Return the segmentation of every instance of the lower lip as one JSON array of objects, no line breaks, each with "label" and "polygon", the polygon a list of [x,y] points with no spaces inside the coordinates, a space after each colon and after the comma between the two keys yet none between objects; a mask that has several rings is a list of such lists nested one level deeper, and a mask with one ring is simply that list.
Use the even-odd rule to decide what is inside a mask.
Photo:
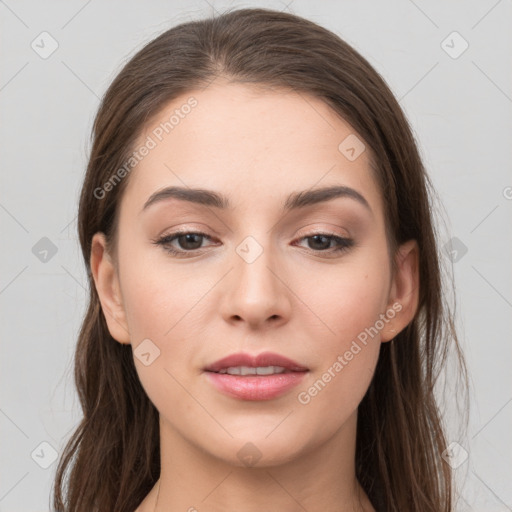
[{"label": "lower lip", "polygon": [[206,372],[209,380],[218,390],[228,395],[245,400],[268,400],[276,398],[282,395],[302,381],[307,372],[303,371],[262,376],[242,376],[210,372]]}]

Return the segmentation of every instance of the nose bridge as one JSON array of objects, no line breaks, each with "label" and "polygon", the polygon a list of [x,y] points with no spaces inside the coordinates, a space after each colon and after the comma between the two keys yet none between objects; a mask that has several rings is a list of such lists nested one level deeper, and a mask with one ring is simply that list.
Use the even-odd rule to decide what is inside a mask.
[{"label": "nose bridge", "polygon": [[238,245],[235,250],[238,257],[235,259],[236,273],[236,278],[244,288],[246,295],[253,296],[254,300],[261,300],[260,294],[264,294],[269,300],[276,290],[275,276],[270,270],[273,265],[273,259],[272,255],[275,251],[271,250],[269,236],[260,234],[255,236],[250,235],[243,239]]},{"label": "nose bridge", "polygon": [[234,267],[229,284],[230,289],[225,296],[223,313],[231,318],[235,317],[246,321],[251,324],[258,324],[277,316],[282,317],[286,315],[288,302],[286,288],[278,277],[279,271],[279,265],[274,256],[276,252],[270,246],[270,237],[265,232],[261,234],[247,236],[236,246],[233,261]]}]

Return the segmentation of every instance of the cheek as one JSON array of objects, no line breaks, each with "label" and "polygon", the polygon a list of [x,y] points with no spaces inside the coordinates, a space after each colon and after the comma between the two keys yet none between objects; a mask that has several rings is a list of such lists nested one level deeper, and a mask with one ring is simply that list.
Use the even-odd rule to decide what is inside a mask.
[{"label": "cheek", "polygon": [[333,267],[327,271],[309,273],[308,279],[301,283],[298,294],[309,311],[305,318],[310,318],[312,322],[318,323],[318,330],[321,330],[327,352],[336,349],[343,349],[346,343],[355,338],[366,329],[374,325],[380,314],[384,312],[387,306],[389,290],[389,276],[385,262],[370,258],[365,262],[359,262],[353,265],[340,265],[338,269]]},{"label": "cheek", "polygon": [[[353,281],[347,279],[342,282],[326,284],[329,300],[324,299],[322,304],[318,303],[319,311],[323,312],[322,320],[330,327],[325,336],[317,336],[314,349],[316,362],[308,379],[297,391],[296,396],[297,406],[303,415],[304,421],[304,436],[328,437],[356,411],[372,380],[380,351],[380,332],[376,325],[380,315],[385,309],[384,295],[374,279],[370,285],[371,274],[360,279],[356,274],[352,274]],[[322,418],[321,422],[314,418]],[[386,288],[383,281],[382,288]]]},{"label": "cheek", "polygon": [[[135,366],[141,383],[151,401],[159,411],[165,411],[165,415],[170,421],[179,423],[183,410],[178,407],[169,407],[169,404],[184,402],[184,407],[189,408],[188,400],[183,385],[188,388],[187,379],[191,378],[191,361],[195,360],[198,344],[202,338],[198,318],[204,308],[201,299],[212,285],[208,285],[207,280],[194,278],[192,273],[183,266],[175,265],[171,273],[171,265],[150,265],[141,258],[134,257],[125,263],[123,281],[123,294],[133,349]],[[136,350],[143,340],[150,349],[152,362],[146,366],[138,356],[140,350]],[[152,345],[144,340],[150,340]]]},{"label": "cheek", "polygon": [[125,264],[124,274],[121,278],[123,285],[123,296],[131,334],[135,343],[146,337],[154,339],[164,343],[178,332],[189,332],[191,325],[190,318],[200,310],[202,306],[201,301],[215,282],[205,277],[198,279],[191,267],[173,264],[151,263],[150,258],[138,257],[133,253],[133,257]]},{"label": "cheek", "polygon": [[[323,427],[327,431],[342,419],[346,419],[358,406],[371,382],[380,351],[380,332],[384,326],[380,315],[386,312],[389,282],[386,262],[370,258],[363,264],[348,266],[327,274],[315,276],[315,286],[304,287],[301,296],[320,317],[316,337],[313,329],[309,332],[315,341],[315,365],[310,379],[298,390],[297,399],[299,404],[315,417],[319,415],[327,419]],[[318,320],[315,316],[311,316],[314,321]],[[337,414],[328,413],[335,410]]]}]

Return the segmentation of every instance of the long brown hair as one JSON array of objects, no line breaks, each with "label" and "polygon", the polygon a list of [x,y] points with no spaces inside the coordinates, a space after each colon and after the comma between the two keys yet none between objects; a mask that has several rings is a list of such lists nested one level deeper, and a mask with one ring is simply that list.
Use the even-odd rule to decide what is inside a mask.
[{"label": "long brown hair", "polygon": [[204,87],[219,76],[233,81],[274,87],[320,98],[356,130],[372,154],[372,165],[384,197],[390,248],[414,238],[419,246],[420,291],[418,312],[412,322],[389,343],[383,343],[374,377],[358,409],[356,469],[358,479],[378,511],[450,512],[453,508],[454,481],[451,468],[441,456],[447,445],[442,416],[434,394],[434,386],[451,350],[454,354],[467,387],[467,374],[444,289],[443,270],[432,213],[432,187],[421,160],[411,128],[393,94],[376,70],[355,50],[331,31],[293,14],[258,8],[230,10],[216,17],[184,23],[167,30],[137,52],[124,66],[104,95],[94,122],[91,152],[80,198],[78,220],[79,238],[89,278],[90,299],[77,344],[74,375],[84,416],[67,444],[59,462],[54,483],[53,509],[68,512],[133,512],[157,481],[160,473],[158,412],[144,391],[134,366],[131,346],[118,343],[110,336],[90,271],[91,240],[96,231],[104,232],[114,254],[118,207],[129,176],[125,176],[105,193],[97,193],[129,158],[140,133],[169,101],[196,88]]}]

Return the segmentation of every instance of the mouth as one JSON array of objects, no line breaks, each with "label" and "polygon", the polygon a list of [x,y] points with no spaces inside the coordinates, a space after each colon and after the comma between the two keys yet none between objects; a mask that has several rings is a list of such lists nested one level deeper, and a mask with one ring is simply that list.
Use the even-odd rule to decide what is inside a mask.
[{"label": "mouth", "polygon": [[218,373],[227,373],[233,375],[266,375],[280,373],[299,372],[308,371],[308,368],[282,355],[269,352],[265,352],[255,356],[251,356],[250,354],[242,353],[233,354],[223,358],[204,368],[203,370]]},{"label": "mouth", "polygon": [[217,372],[214,373],[244,376],[249,375],[273,375],[285,373],[290,373],[293,371],[283,367],[277,366],[262,366],[258,367],[240,366],[231,366],[233,367],[223,368]]},{"label": "mouth", "polygon": [[305,367],[292,360],[280,355],[267,352],[254,357],[243,353],[231,355],[216,362],[203,369],[207,376],[208,380],[216,390],[226,395],[243,400],[270,400],[283,395],[289,390],[300,383],[309,370]]}]

